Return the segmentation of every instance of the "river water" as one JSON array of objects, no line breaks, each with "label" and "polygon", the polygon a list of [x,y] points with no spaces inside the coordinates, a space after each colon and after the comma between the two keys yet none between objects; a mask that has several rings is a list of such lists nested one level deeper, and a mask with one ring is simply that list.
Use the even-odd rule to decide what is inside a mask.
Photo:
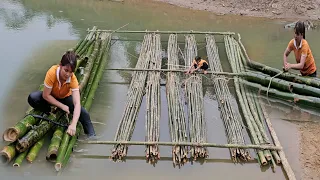
[{"label": "river water", "polygon": [[[27,96],[41,84],[48,67],[58,62],[65,50],[74,47],[78,40],[86,35],[86,30],[94,25],[101,29],[116,29],[128,23],[122,30],[169,30],[230,31],[240,33],[244,44],[249,55],[252,59],[277,68],[282,68],[282,54],[288,42],[293,36],[292,30],[282,29],[286,21],[234,16],[217,16],[212,13],[181,8],[162,3],[139,0],[127,1],[123,3],[106,1],[86,0],[50,0],[46,1],[32,0],[18,0],[14,1],[2,0],[0,4],[0,52],[2,56],[2,70],[0,74],[0,131],[3,132],[6,128],[15,124],[24,114],[28,107]],[[209,148],[209,160],[203,164],[187,164],[181,168],[173,167],[171,157],[171,149],[167,147],[160,147],[161,159],[154,167],[144,161],[144,146],[133,146],[129,147],[128,161],[121,163],[115,163],[108,159],[112,146],[98,145],[79,145],[74,153],[69,164],[62,173],[57,174],[52,163],[45,161],[46,145],[42,150],[37,159],[33,164],[24,163],[21,168],[14,168],[9,165],[0,167],[0,175],[35,176],[55,175],[66,176],[79,176],[83,180],[87,176],[93,177],[106,176],[112,178],[125,178],[148,179],[152,178],[187,179],[201,178],[232,179],[285,179],[281,167],[277,166],[275,174],[271,169],[260,168],[258,162],[253,160],[245,164],[232,164],[228,149]],[[90,112],[97,134],[101,136],[101,140],[113,140],[116,129],[121,118],[126,100],[126,94],[129,84],[113,84],[109,82],[129,82],[131,73],[112,71],[105,71],[104,75],[98,89]],[[301,168],[299,162],[299,134],[295,124],[280,119],[285,117],[295,119],[303,114],[300,110],[277,102],[272,102],[268,108],[268,112],[278,136],[284,148],[287,158],[297,176],[301,175]],[[111,48],[110,55],[107,67],[112,68],[134,67],[139,55],[138,50],[143,34],[115,34],[123,41],[116,41]],[[206,86],[204,90],[205,98],[205,114],[208,130],[208,142],[226,143],[226,139],[223,126],[211,86]],[[165,94],[165,87],[161,87],[161,134],[160,141],[170,141]],[[144,141],[145,132],[144,127],[144,113],[145,105],[143,102],[132,140]],[[317,30],[307,32],[307,39],[312,49],[320,45],[320,36]],[[320,64],[320,53],[314,49],[313,53],[317,63]],[[226,70],[231,70],[223,54],[221,60]],[[166,37],[162,37],[162,49],[166,48]],[[197,39],[200,47],[205,46],[204,39]],[[205,56],[204,48],[199,54]],[[223,47],[223,43],[218,43],[219,48]],[[318,116],[310,116],[315,120]],[[290,61],[294,60],[291,54]]]}]

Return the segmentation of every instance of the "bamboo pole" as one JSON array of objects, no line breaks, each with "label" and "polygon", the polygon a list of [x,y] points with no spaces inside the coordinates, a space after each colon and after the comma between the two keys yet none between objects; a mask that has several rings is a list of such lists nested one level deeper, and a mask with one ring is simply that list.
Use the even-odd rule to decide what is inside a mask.
[{"label": "bamboo pole", "polygon": [[121,145],[144,145],[142,146],[151,145],[168,146],[186,146],[205,147],[225,148],[240,148],[247,149],[274,150],[281,150],[282,148],[281,146],[265,145],[257,145],[251,144],[253,145],[248,144],[244,145],[236,144],[224,144],[208,143],[202,142],[204,143],[190,142],[160,142],[162,141],[156,142],[150,142],[130,141],[85,141],[79,140],[79,143],[84,144],[95,144],[112,145],[116,144]]},{"label": "bamboo pole", "polygon": [[[283,150],[278,150],[281,161],[282,164],[285,171],[287,175],[289,180],[294,180],[296,179],[293,171],[291,167],[286,158],[285,154]],[[269,131],[276,146],[281,146],[281,144],[276,134],[275,130],[274,130],[271,122],[264,106],[261,106],[263,114],[264,114]]]},{"label": "bamboo pole", "polygon": [[[155,71],[168,72],[176,72],[185,73],[186,71],[187,70],[171,69],[147,69],[131,68],[107,68],[104,70],[110,70],[127,71],[152,71],[157,72]],[[246,74],[244,73],[236,73],[224,72],[208,71],[207,70],[207,74],[225,75],[236,76],[246,76]],[[195,72],[192,74],[203,74],[203,72]]]},{"label": "bamboo pole", "polygon": [[[137,31],[119,30],[96,30],[98,32],[104,32],[121,33],[149,33],[166,34],[205,34],[222,35],[233,35],[236,33],[232,32],[214,32],[206,31],[208,32],[198,31],[166,31],[147,31],[149,30],[143,31]],[[86,30],[89,32],[94,31],[94,30]]]}]

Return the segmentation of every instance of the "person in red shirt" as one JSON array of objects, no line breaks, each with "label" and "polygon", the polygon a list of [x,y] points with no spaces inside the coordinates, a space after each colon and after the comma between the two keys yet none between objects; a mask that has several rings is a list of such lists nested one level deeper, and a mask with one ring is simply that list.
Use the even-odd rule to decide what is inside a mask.
[{"label": "person in red shirt", "polygon": [[[314,58],[311,50],[308,43],[305,39],[305,26],[303,22],[299,21],[298,21],[295,26],[294,31],[294,37],[289,43],[285,51],[283,56],[284,70],[287,71],[290,69],[300,70],[301,75],[303,76],[307,76],[316,77],[317,75],[317,70]],[[293,64],[287,62],[287,58],[291,51],[293,51],[295,56],[296,62],[297,63]]]},{"label": "person in red shirt", "polygon": [[30,94],[28,98],[28,102],[33,108],[47,113],[51,111],[51,105],[55,106],[66,112],[68,114],[73,112],[73,118],[66,132],[72,136],[76,134],[76,127],[78,119],[82,125],[84,129],[85,134],[87,134],[89,138],[95,137],[95,132],[88,112],[82,107],[81,108],[80,99],[79,84],[77,79],[74,73],[77,63],[77,55],[72,51],[67,51],[62,57],[60,64],[54,65],[47,71],[44,82],[44,87],[43,91],[37,91]]}]

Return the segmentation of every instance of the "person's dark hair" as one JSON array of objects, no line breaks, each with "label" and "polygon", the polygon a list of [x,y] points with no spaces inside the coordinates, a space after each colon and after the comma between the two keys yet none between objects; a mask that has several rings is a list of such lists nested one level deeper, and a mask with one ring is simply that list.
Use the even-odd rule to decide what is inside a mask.
[{"label": "person's dark hair", "polygon": [[200,61],[201,59],[201,57],[200,56],[196,56],[195,59],[196,61]]},{"label": "person's dark hair", "polygon": [[77,64],[77,60],[79,57],[80,56],[76,55],[74,51],[67,51],[62,57],[61,62],[60,62],[62,66],[65,66],[70,65],[71,68],[74,73]]},{"label": "person's dark hair", "polygon": [[298,21],[295,25],[294,29],[295,33],[295,34],[299,35],[299,34],[303,35],[304,40],[305,38],[305,26],[303,22],[302,21]]}]

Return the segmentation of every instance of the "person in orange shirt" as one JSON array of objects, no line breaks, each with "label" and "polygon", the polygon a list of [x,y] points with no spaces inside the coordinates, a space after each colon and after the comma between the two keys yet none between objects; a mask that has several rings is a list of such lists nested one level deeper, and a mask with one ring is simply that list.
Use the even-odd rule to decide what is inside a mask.
[{"label": "person in orange shirt", "polygon": [[193,72],[198,70],[201,69],[203,70],[204,74],[207,74],[208,64],[207,62],[200,57],[198,56],[196,56],[195,59],[190,67],[187,71],[186,74],[190,74],[188,73],[192,74]]},{"label": "person in orange shirt", "polygon": [[72,51],[67,51],[62,57],[60,64],[54,65],[47,71],[44,82],[44,87],[43,91],[36,91],[31,93],[28,97],[28,102],[33,108],[41,111],[47,113],[51,111],[51,105],[55,106],[66,112],[68,114],[73,112],[73,118],[66,132],[72,136],[75,135],[78,119],[82,125],[84,129],[85,134],[90,138],[95,137],[95,132],[88,112],[81,106],[80,101],[80,97],[79,86],[78,81],[74,73],[77,64],[77,60],[78,56]]},{"label": "person in orange shirt", "polygon": [[[305,27],[303,22],[299,21],[298,21],[295,26],[294,31],[294,39],[291,40],[288,45],[285,51],[283,56],[284,70],[287,71],[290,69],[300,70],[301,75],[304,76],[316,77],[317,75],[317,70],[314,58],[311,50],[308,43],[305,39]],[[297,63],[296,64],[292,64],[287,62],[287,58],[291,51],[294,51],[295,58]]]}]

